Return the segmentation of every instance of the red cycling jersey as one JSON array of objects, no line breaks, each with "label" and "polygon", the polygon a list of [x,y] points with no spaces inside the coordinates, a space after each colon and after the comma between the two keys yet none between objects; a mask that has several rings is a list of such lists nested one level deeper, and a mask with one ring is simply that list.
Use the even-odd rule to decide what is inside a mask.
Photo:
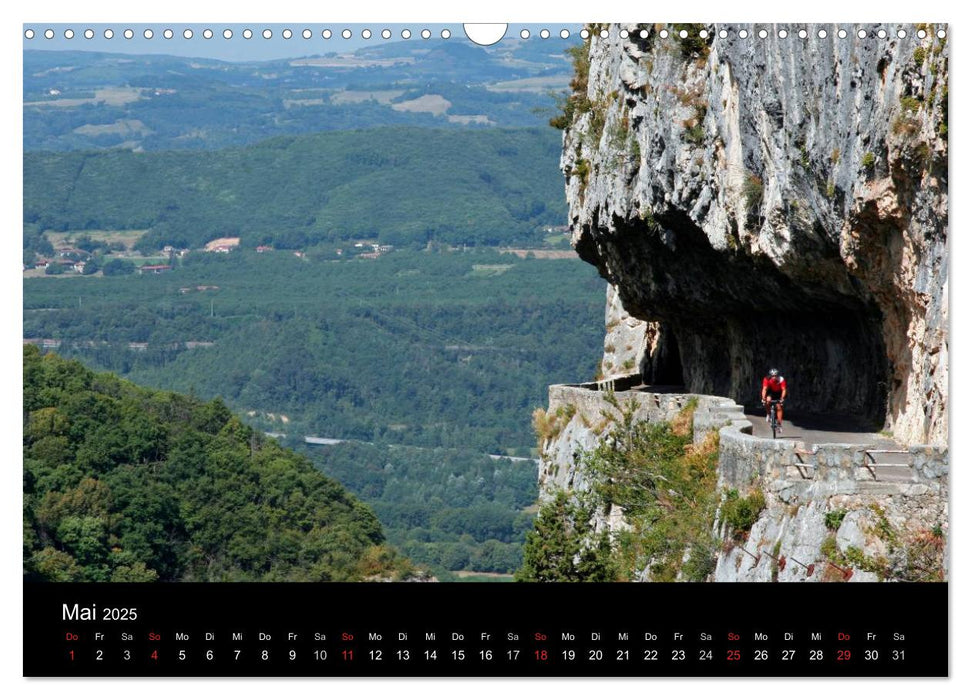
[{"label": "red cycling jersey", "polygon": [[784,378],[780,375],[776,377],[769,377],[767,376],[763,378],[762,387],[763,390],[773,394],[781,395],[782,392],[786,390],[786,383]]}]

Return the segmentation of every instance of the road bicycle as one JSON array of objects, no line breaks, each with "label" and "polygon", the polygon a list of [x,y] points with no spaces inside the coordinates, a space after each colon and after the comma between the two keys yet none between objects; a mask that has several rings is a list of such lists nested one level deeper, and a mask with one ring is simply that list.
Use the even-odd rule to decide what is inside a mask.
[{"label": "road bicycle", "polygon": [[773,439],[776,439],[777,434],[781,432],[781,424],[778,419],[778,413],[777,406],[783,402],[778,399],[770,399],[768,402],[768,413]]}]

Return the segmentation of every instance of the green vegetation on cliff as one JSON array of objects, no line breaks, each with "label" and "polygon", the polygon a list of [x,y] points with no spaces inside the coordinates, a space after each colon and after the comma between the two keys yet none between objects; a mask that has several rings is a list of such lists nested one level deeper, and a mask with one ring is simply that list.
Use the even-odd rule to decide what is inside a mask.
[{"label": "green vegetation on cliff", "polygon": [[589,42],[568,48],[566,52],[571,59],[574,71],[574,75],[570,82],[570,91],[555,96],[559,113],[550,119],[549,124],[556,129],[563,130],[569,128],[578,115],[590,111],[592,104],[587,94],[588,86],[590,61],[589,56]]},{"label": "green vegetation on cliff", "polygon": [[835,533],[846,514],[845,510],[832,511],[826,514],[826,526],[831,532],[822,543],[820,551],[828,564],[822,580],[829,581],[844,580],[838,567],[855,569],[876,574],[879,581],[942,582],[948,580],[945,566],[946,544],[943,527],[939,524],[929,528],[904,529],[891,523],[884,508],[875,502],[868,506],[869,517],[862,519],[864,532],[869,536],[879,540],[883,545],[882,551],[868,555],[859,547],[851,545],[841,546]]},{"label": "green vegetation on cliff", "polygon": [[379,522],[371,510],[313,467],[308,460],[268,440],[236,419],[220,400],[206,402],[177,394],[143,389],[108,374],[95,374],[76,362],[24,347],[24,506],[24,574],[27,579],[53,581],[325,581],[404,576],[411,566],[386,546]]},{"label": "green vegetation on cliff", "polygon": [[[716,472],[718,449],[717,434],[711,433],[701,444],[692,444],[692,404],[670,423],[635,422],[633,406],[615,405],[621,415],[614,418],[613,428],[594,450],[581,458],[594,483],[591,491],[559,495],[540,510],[534,531],[528,534],[524,551],[524,565],[518,575],[523,580],[630,580],[643,576],[652,581],[704,581],[713,570],[719,541],[712,533],[719,501]],[[629,527],[610,536],[605,532],[594,533],[590,523],[598,512],[603,519],[613,506],[620,506]]]},{"label": "green vegetation on cliff", "polygon": [[644,570],[652,581],[704,580],[712,570],[715,559],[716,542],[711,533],[718,501],[716,485],[717,437],[714,433],[700,445],[692,444],[691,415],[693,405],[672,423],[646,423],[633,421],[633,411],[625,411],[611,433],[611,438],[600,445],[589,457],[589,466],[597,476],[596,495],[606,503],[620,505],[631,528],[618,534],[615,554],[620,570],[628,576]]},{"label": "green vegetation on cliff", "polygon": [[516,574],[516,580],[526,582],[592,582],[616,580],[617,576],[609,538],[606,533],[594,533],[590,523],[593,506],[572,501],[566,492],[560,491],[541,508],[534,524],[534,529],[527,534],[524,550],[524,564]]}]

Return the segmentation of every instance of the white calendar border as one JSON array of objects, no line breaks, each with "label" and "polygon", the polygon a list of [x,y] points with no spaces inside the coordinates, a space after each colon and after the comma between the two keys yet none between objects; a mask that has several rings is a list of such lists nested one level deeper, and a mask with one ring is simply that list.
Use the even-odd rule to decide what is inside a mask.
[{"label": "white calendar border", "polygon": [[[437,2],[299,3],[203,3],[196,0],[167,0],[156,7],[142,3],[46,1],[41,3],[19,3],[3,11],[5,70],[0,73],[7,101],[4,111],[4,229],[12,238],[21,227],[21,32],[22,22],[203,21],[263,22],[306,21],[350,22],[373,21],[417,23],[445,18],[481,22],[607,21],[648,19],[652,21],[823,21],[950,22],[953,37],[951,83],[969,73],[971,51],[962,44],[961,31],[971,31],[966,14],[943,4],[895,1],[849,3],[844,0],[817,0],[812,3],[749,2],[733,4],[711,0],[668,4],[610,0],[567,0],[530,6],[520,0],[483,0],[475,5]],[[967,578],[967,527],[953,504],[971,501],[963,462],[971,462],[971,437],[968,430],[953,430],[950,461],[955,464],[951,516],[951,681],[883,680],[821,680],[809,683],[790,680],[681,679],[644,681],[589,679],[474,682],[467,680],[212,680],[22,680],[22,639],[13,623],[0,629],[0,668],[14,693],[58,700],[119,697],[147,700],[231,693],[234,700],[259,700],[283,691],[288,697],[368,698],[380,696],[491,700],[498,694],[520,697],[537,696],[590,700],[603,693],[631,698],[685,696],[706,698],[779,696],[817,699],[821,694],[862,693],[913,700],[929,691],[936,697],[958,697],[971,675],[971,651]],[[22,600],[19,438],[17,429],[0,432],[4,469],[0,555],[6,599],[18,601],[10,616],[22,619]],[[9,265],[0,272],[3,295],[3,396],[3,426],[20,426],[20,349],[22,294],[20,269]],[[951,277],[951,357],[958,357],[969,341],[969,278],[956,274]],[[961,426],[968,415],[966,394],[971,388],[963,363],[971,362],[966,354],[950,367],[951,426]],[[953,153],[949,180],[960,185],[968,172],[968,152],[959,127],[949,142]],[[971,219],[963,212],[962,197],[951,197],[950,231],[965,231]],[[953,271],[971,260],[962,235],[950,237]],[[955,124],[966,124],[965,90],[952,89],[952,110],[957,109]]]}]

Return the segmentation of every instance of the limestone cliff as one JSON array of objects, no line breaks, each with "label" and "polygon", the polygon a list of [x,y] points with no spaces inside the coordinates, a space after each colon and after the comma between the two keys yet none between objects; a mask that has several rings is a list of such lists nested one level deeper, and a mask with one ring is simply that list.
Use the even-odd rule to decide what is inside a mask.
[{"label": "limestone cliff", "polygon": [[[565,490],[578,507],[569,518],[589,517],[591,537],[607,535],[622,579],[715,581],[936,580],[947,577],[949,462],[947,446],[947,45],[933,26],[846,26],[843,38],[834,26],[597,25],[575,60],[574,90],[554,124],[565,128],[563,160],[574,248],[608,280],[602,379],[594,384],[550,387],[549,409],[537,415],[541,440],[540,503]],[[682,538],[676,528],[658,529],[666,510],[674,513],[685,481],[675,482],[649,450],[623,466],[632,473],[604,470],[625,433],[615,433],[624,406],[636,422],[678,422],[693,405],[693,445],[685,446],[686,460],[717,448],[717,464],[692,473],[700,479],[718,475],[697,507],[711,533]],[[804,440],[756,438],[740,404],[756,400],[760,377],[769,366],[781,367],[790,385],[790,407],[807,412],[861,416],[891,431],[900,445],[892,456],[873,444],[818,444]],[[622,490],[646,472],[654,488]],[[579,547],[591,552],[599,540],[591,539]]]},{"label": "limestone cliff", "polygon": [[670,25],[665,39],[654,25],[607,25],[595,28],[578,63],[575,92],[567,104],[563,158],[574,248],[611,283],[613,325],[605,342],[604,375],[623,374],[634,364],[656,384],[683,384],[688,392],[727,396],[741,403],[755,399],[759,378],[769,365],[782,368],[789,382],[793,405],[812,411],[863,415],[887,427],[901,443],[947,443],[947,103],[948,45],[928,26],[920,39],[914,26],[848,26],[842,39],[833,25],[787,26],[785,39],[774,25],[720,26]]},{"label": "limestone cliff", "polygon": [[[863,446],[839,444],[812,445],[794,440],[755,438],[741,408],[728,398],[673,392],[655,393],[632,387],[633,378],[618,378],[595,384],[550,386],[547,430],[543,436],[539,474],[541,506],[563,491],[590,516],[588,525],[593,534],[608,533],[618,562],[623,562],[618,578],[641,581],[667,580],[750,581],[816,581],[941,580],[947,577],[949,462],[946,447],[912,446],[895,469],[867,468],[871,460]],[[717,481],[709,495],[720,505],[707,522],[712,529],[705,553],[710,565],[691,571],[658,571],[658,559],[645,553],[658,521],[628,513],[629,503],[604,498],[603,475],[593,468],[590,455],[615,439],[623,410],[631,410],[634,421],[652,423],[676,421],[688,405],[694,405],[691,427],[695,446],[709,442],[713,431],[718,433]],[[739,522],[726,512],[734,493],[747,498],[756,493],[760,504],[739,530]],[[684,561],[699,542],[674,534],[675,557]],[[666,480],[666,488],[679,489],[680,485]]]}]

